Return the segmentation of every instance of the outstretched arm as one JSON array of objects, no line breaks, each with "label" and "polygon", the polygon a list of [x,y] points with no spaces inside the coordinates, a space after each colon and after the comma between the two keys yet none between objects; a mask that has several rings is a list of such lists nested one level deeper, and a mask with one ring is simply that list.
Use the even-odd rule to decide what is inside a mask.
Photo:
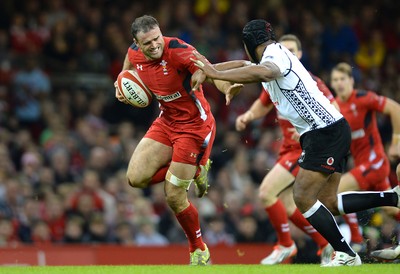
[{"label": "outstretched arm", "polygon": [[239,83],[244,83],[265,82],[273,80],[280,76],[280,72],[278,67],[274,63],[268,62],[263,63],[258,65],[253,65],[241,67],[234,68],[226,70],[218,70],[212,65],[207,62],[204,57],[196,52],[194,52],[196,59],[192,59],[196,66],[200,68],[207,76],[211,78],[216,79]]},{"label": "outstretched arm", "polygon": [[227,81],[220,80],[209,78],[206,75],[203,71],[199,69],[193,74],[191,79],[192,83],[192,89],[193,91],[198,90],[199,86],[205,81],[207,81],[212,83],[218,88],[216,89],[220,90],[224,95],[225,93],[226,105],[229,105],[233,97],[240,93],[241,89],[243,88],[243,84],[231,83]]}]

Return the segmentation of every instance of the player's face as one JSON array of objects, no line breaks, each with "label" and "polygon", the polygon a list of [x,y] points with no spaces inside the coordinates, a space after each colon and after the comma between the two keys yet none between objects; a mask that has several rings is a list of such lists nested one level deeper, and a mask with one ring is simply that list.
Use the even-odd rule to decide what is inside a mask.
[{"label": "player's face", "polygon": [[333,88],[337,95],[345,95],[350,94],[353,89],[354,79],[345,73],[337,70],[333,70],[331,74],[331,87]]},{"label": "player's face", "polygon": [[134,39],[134,41],[139,47],[140,48],[147,59],[154,60],[161,58],[164,48],[164,42],[162,34],[159,27],[156,27],[151,30],[145,33],[144,32],[140,32],[136,34],[137,39]]},{"label": "player's face", "polygon": [[295,41],[282,41],[280,43],[296,56],[299,59],[301,59],[302,55],[302,51],[298,49],[297,44]]}]

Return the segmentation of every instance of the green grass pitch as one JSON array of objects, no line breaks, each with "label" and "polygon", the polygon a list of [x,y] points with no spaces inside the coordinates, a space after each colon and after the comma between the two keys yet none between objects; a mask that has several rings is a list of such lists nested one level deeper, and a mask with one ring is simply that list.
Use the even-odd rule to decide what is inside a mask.
[{"label": "green grass pitch", "polygon": [[18,266],[4,266],[0,267],[0,273],[15,274],[15,273],[32,274],[42,274],[46,273],[57,274],[122,274],[192,274],[243,274],[267,273],[276,274],[331,274],[376,274],[392,274],[399,273],[400,265],[387,263],[385,264],[366,264],[356,267],[345,267],[323,268],[318,265],[297,264],[289,265],[261,266],[263,265],[212,265],[204,267],[199,266],[169,265],[150,265],[120,266],[28,266],[24,267]]}]

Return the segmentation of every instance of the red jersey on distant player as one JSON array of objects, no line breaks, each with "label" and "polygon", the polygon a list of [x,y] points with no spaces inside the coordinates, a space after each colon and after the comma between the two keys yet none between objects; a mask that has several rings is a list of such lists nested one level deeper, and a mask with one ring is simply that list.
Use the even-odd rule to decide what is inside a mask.
[{"label": "red jersey on distant player", "polygon": [[204,96],[202,89],[195,91],[191,91],[191,75],[198,69],[190,59],[190,56],[194,58],[193,53],[194,47],[177,38],[163,37],[165,44],[164,52],[161,58],[157,60],[147,60],[141,50],[134,44],[128,49],[128,56],[129,60],[146,86],[151,90],[160,104],[161,113],[159,117],[167,124],[177,126],[184,124],[186,127],[188,122],[197,124],[198,123],[210,122],[214,121],[209,105]]},{"label": "red jersey on distant player", "polygon": [[358,90],[354,90],[347,101],[341,101],[339,97],[336,98],[338,104],[343,115],[351,127],[352,135],[351,151],[356,167],[364,163],[377,163],[381,161],[387,161],[377,124],[376,117],[376,111],[382,112],[386,102],[386,98],[371,91]]},{"label": "red jersey on distant player", "polygon": [[[282,131],[283,139],[282,145],[280,149],[280,155],[284,154],[291,151],[297,150],[301,151],[301,147],[298,141],[292,139],[293,132],[289,131],[289,128],[294,128],[292,124],[288,120],[284,119],[278,115],[278,121]],[[328,99],[331,103],[335,101],[335,99],[333,95],[329,89],[326,85],[321,79],[309,72],[313,79],[316,82],[319,89]],[[266,106],[273,103],[272,102],[267,91],[263,90],[260,95],[259,98],[264,106]]]}]

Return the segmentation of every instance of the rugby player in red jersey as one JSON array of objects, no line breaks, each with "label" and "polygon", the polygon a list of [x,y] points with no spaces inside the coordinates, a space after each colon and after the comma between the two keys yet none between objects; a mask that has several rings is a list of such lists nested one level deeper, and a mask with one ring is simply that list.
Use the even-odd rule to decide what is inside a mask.
[{"label": "rugby player in red jersey", "polygon": [[[194,47],[177,38],[163,36],[156,19],[152,16],[144,15],[133,22],[131,30],[134,42],[128,50],[122,69],[136,70],[143,82],[152,92],[158,101],[161,112],[137,146],[133,153],[128,166],[127,175],[128,182],[132,187],[143,188],[149,185],[165,181],[165,192],[167,203],[174,213],[185,233],[189,242],[190,260],[190,265],[204,265],[208,264],[210,257],[209,251],[202,239],[197,209],[188,201],[187,192],[193,180],[196,184],[197,196],[201,197],[206,193],[208,184],[207,173],[210,166],[209,156],[214,140],[216,127],[214,118],[210,110],[210,106],[204,96],[201,86],[196,90],[192,88],[196,83],[205,81],[206,75],[196,67],[190,59],[193,55]],[[210,80],[222,91],[227,94],[227,105],[235,92],[239,92],[242,86],[237,84],[232,85],[228,82]],[[117,87],[115,97],[120,101],[126,103]]]},{"label": "rugby player in red jersey", "polygon": [[[395,156],[399,157],[399,140],[396,134],[400,133],[400,105],[394,101],[386,97],[377,95],[376,92],[357,89],[354,89],[354,82],[351,65],[345,63],[339,63],[332,69],[331,76],[331,85],[337,95],[336,100],[339,105],[341,112],[348,122],[351,128],[351,134],[352,140],[350,149],[354,160],[354,167],[348,172],[341,177],[338,192],[362,190],[379,191],[387,190],[391,188],[388,177],[390,172],[390,164],[385,152],[384,148],[378,128],[376,118],[376,112],[380,112],[390,116],[394,137],[391,146],[390,151],[394,151]],[[353,222],[348,222],[350,226],[352,246],[355,251],[360,252],[363,247],[363,239],[360,233],[357,220],[355,213],[352,213],[348,219],[353,219]],[[396,219],[400,221],[400,209],[385,207],[385,211]],[[359,250],[356,249],[358,244]]]},{"label": "rugby player in red jersey", "polygon": [[[282,143],[277,161],[273,168],[271,169],[262,181],[259,191],[259,196],[262,201],[270,220],[277,234],[278,241],[272,253],[261,261],[261,264],[271,265],[272,264],[278,264],[297,253],[297,248],[290,234],[288,219],[314,240],[319,247],[319,254],[321,257],[321,264],[329,263],[333,249],[328,243],[310,224],[296,207],[293,198],[293,190],[292,186],[299,169],[297,161],[301,154],[302,150],[299,141],[299,135],[291,123],[286,119],[278,115],[278,120],[283,136]],[[273,109],[273,104],[267,92],[262,91],[259,97],[252,105],[249,110],[236,118],[236,129],[240,131],[245,129],[246,125],[252,121],[265,116]],[[282,36],[278,41],[298,58],[301,59],[302,55],[302,50],[301,43],[297,36],[290,34]],[[310,73],[316,82],[318,87],[329,100],[333,104],[337,107],[334,97],[324,82],[319,78]]]}]

